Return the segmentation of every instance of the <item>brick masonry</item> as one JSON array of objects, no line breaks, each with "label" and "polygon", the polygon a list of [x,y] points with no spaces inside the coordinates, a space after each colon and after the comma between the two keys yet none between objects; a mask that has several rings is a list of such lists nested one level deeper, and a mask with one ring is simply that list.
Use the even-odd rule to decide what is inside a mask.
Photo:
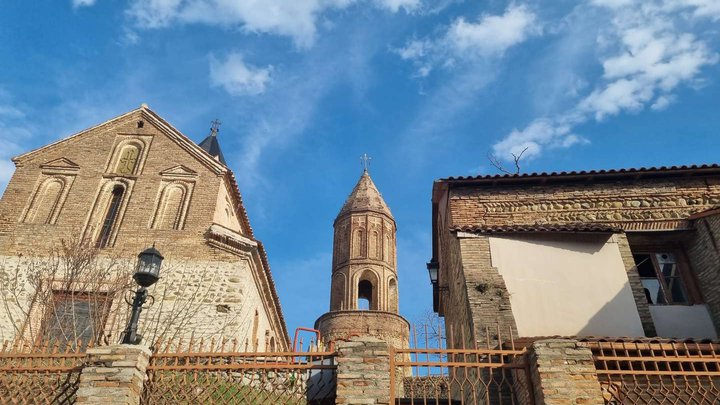
[{"label": "brick masonry", "polygon": [[449,336],[452,328],[455,335],[450,344],[458,347],[463,339],[457,335],[458,330],[473,331],[475,338],[464,336],[464,346],[482,339],[478,332],[485,326],[516,327],[503,279],[491,265],[490,249],[486,234],[471,234],[457,229],[503,226],[533,226],[586,224],[617,228],[620,252],[645,335],[655,337],[656,331],[641,281],[633,260],[631,247],[639,235],[648,235],[642,242],[646,244],[653,238],[680,245],[688,255],[690,269],[698,279],[697,288],[702,296],[694,303],[707,303],[717,330],[720,325],[720,297],[718,244],[720,221],[718,213],[697,218],[699,214],[717,209],[720,203],[720,175],[713,168],[688,175],[687,171],[648,178],[633,176],[611,179],[587,177],[539,176],[535,179],[458,181],[437,181],[434,188],[434,254],[440,265],[440,286],[448,289],[439,293],[439,313],[445,316]]},{"label": "brick masonry", "polygon": [[336,404],[356,404],[360,405],[389,404],[390,400],[390,363],[388,345],[380,339],[364,336],[357,336],[344,341],[337,342],[337,391]]},{"label": "brick masonry", "polygon": [[710,215],[701,217],[695,220],[695,232],[684,245],[691,265],[695,271],[704,302],[708,305],[716,330],[720,331],[720,211]]},{"label": "brick masonry", "polygon": [[563,339],[538,340],[533,343],[530,358],[531,378],[533,382],[536,404],[553,405],[572,405],[576,404],[595,405],[604,405],[604,401],[590,349],[578,341]]},{"label": "brick masonry", "polygon": [[107,404],[130,405],[139,405],[143,387],[146,376],[146,370],[151,353],[149,349],[143,346],[125,345],[116,345],[89,349],[87,362],[81,373],[76,403],[84,405],[103,405]]},{"label": "brick masonry", "polygon": [[[193,320],[169,335],[189,337],[193,330],[202,335],[254,340],[250,325],[257,322],[259,349],[263,348],[266,332],[279,348],[286,348],[288,340],[280,307],[261,244],[253,237],[232,173],[147,108],[143,107],[50,145],[15,158],[16,170],[0,201],[0,278],[5,277],[19,261],[50,256],[63,241],[83,238],[95,242],[107,209],[111,189],[117,184],[124,185],[125,191],[109,245],[102,249],[101,257],[121,259],[133,266],[138,253],[154,243],[166,258],[155,298],[164,297],[163,303],[156,302],[155,310],[185,312],[192,305]],[[140,150],[134,171],[129,174],[119,173],[117,162],[125,144],[138,145]],[[166,207],[174,205],[163,199],[168,185],[182,186],[185,193],[177,210],[166,215]],[[43,185],[54,179],[64,184],[60,197],[47,203],[43,198]],[[5,333],[3,339],[12,339],[4,325],[23,322],[0,311],[0,325]],[[166,217],[179,218],[176,229],[160,226]],[[35,291],[23,291],[25,304],[31,302]],[[218,331],[217,325],[231,325],[232,333]],[[24,312],[43,313],[23,307]],[[112,297],[123,306],[122,297]],[[167,286],[167,295],[161,292]],[[38,323],[42,320],[27,320]]]}]

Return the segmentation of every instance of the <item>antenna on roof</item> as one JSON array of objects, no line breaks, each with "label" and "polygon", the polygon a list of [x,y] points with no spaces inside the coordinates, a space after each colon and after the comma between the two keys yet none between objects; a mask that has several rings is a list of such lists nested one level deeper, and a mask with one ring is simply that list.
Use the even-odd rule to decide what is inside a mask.
[{"label": "antenna on roof", "polygon": [[210,123],[212,124],[211,126],[210,135],[213,136],[217,136],[218,131],[219,133],[219,128],[221,124],[221,120],[220,122],[219,119],[216,119]]},{"label": "antenna on roof", "polygon": [[361,164],[363,167],[365,173],[367,173],[370,165],[370,161],[372,158],[365,153],[360,157],[361,163]]}]

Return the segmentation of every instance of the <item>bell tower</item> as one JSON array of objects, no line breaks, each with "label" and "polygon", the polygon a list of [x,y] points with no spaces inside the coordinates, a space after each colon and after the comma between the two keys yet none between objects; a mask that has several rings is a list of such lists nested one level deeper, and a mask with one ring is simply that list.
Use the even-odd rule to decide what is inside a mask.
[{"label": "bell tower", "polygon": [[400,347],[407,347],[409,323],[399,315],[396,249],[396,222],[366,168],[334,221],[334,235],[330,303],[330,311],[316,320],[315,327],[320,330],[324,340],[328,341],[354,334],[365,334],[379,338]]}]

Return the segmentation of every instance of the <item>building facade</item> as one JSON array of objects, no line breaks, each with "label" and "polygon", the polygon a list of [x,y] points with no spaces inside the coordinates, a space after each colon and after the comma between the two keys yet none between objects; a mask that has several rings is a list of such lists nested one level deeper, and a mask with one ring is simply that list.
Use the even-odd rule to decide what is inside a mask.
[{"label": "building facade", "polygon": [[[0,312],[2,339],[37,339],[41,335],[59,340],[79,337],[119,341],[128,313],[123,297],[129,285],[115,286],[115,273],[131,274],[137,253],[154,244],[165,257],[160,280],[150,291],[155,301],[143,313],[140,329],[145,338],[213,337],[236,338],[250,350],[283,349],[288,347],[287,331],[262,243],[254,237],[233,173],[225,163],[217,138],[217,127],[199,146],[143,104],[139,108],[71,136],[14,158],[16,170],[0,202],[0,269],[4,284],[5,310]],[[79,265],[80,258],[92,256],[92,263]],[[86,280],[77,275],[86,271]]]},{"label": "building facade", "polygon": [[434,309],[446,318],[446,327],[471,331],[466,340],[484,340],[484,327],[510,328],[520,337],[557,336],[582,336],[716,338],[720,319],[720,165],[705,165],[601,171],[446,178],[435,182],[432,195],[433,231],[433,256],[428,266],[439,271],[434,290]]},{"label": "building facade", "polygon": [[356,335],[373,336],[397,347],[408,347],[409,324],[399,313],[399,305],[396,246],[396,225],[393,216],[367,171],[365,170],[334,221],[334,234],[330,305],[330,310],[315,321],[315,329],[319,330],[324,341],[334,341]]}]

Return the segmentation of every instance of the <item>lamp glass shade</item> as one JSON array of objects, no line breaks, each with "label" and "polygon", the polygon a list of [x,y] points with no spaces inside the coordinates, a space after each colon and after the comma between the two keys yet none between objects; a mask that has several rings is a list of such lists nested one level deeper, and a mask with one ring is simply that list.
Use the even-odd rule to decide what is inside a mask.
[{"label": "lamp glass shade", "polygon": [[436,284],[438,280],[438,268],[435,266],[430,266],[430,265],[426,268],[428,268],[429,277],[432,284]]},{"label": "lamp glass shade", "polygon": [[158,281],[162,262],[164,258],[156,248],[152,247],[147,249],[146,249],[138,255],[138,260],[136,270],[133,277],[137,284],[144,287],[149,287]]}]

